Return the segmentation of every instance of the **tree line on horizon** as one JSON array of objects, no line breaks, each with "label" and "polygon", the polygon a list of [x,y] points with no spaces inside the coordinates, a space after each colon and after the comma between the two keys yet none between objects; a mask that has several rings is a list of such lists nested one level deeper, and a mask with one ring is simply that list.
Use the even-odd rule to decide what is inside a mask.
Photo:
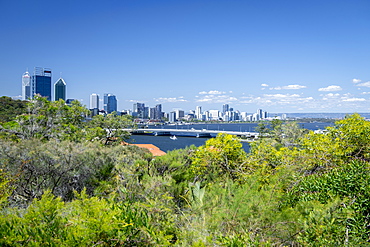
[{"label": "tree line on horizon", "polygon": [[0,246],[222,246],[369,246],[370,204],[370,164],[370,123],[357,114],[350,115],[327,128],[325,134],[317,134],[302,128],[295,122],[272,121],[270,128],[258,127],[268,135],[252,143],[249,154],[244,151],[240,142],[232,135],[220,134],[199,147],[192,146],[172,151],[161,157],[155,157],[147,150],[132,146],[119,145],[130,135],[117,129],[133,125],[131,117],[112,115],[93,117],[91,121],[85,121],[87,110],[77,101],[67,107],[63,101],[50,102],[42,98],[37,98],[19,107],[19,113],[7,108],[13,115],[0,119]]}]

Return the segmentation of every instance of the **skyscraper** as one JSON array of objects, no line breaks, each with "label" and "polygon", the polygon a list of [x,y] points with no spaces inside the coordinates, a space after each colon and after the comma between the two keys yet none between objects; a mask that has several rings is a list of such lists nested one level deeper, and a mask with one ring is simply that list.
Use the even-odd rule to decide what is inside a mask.
[{"label": "skyscraper", "polygon": [[28,71],[26,71],[22,76],[22,100],[26,100],[31,98],[31,77]]},{"label": "skyscraper", "polygon": [[223,106],[223,110],[222,113],[224,114],[229,111],[229,105],[228,104],[224,104]]},{"label": "skyscraper", "polygon": [[90,95],[90,108],[88,109],[99,109],[99,95],[94,93]]},{"label": "skyscraper", "polygon": [[66,84],[64,80],[65,79],[59,78],[57,82],[54,85],[54,91],[55,95],[54,100],[57,101],[60,99],[66,100]]},{"label": "skyscraper", "polygon": [[33,98],[35,94],[39,94],[43,97],[45,97],[49,100],[51,100],[51,75],[52,77],[51,69],[42,68],[38,67],[35,67],[34,71],[34,75],[32,75],[31,80],[31,98]]},{"label": "skyscraper", "polygon": [[164,116],[164,113],[162,111],[162,106],[161,104],[157,104],[155,107],[155,119],[161,120]]},{"label": "skyscraper", "polygon": [[109,113],[116,112],[117,110],[117,100],[115,95],[111,94],[104,94],[104,108],[105,112],[109,114]]},{"label": "skyscraper", "polygon": [[196,109],[195,114],[197,119],[201,120],[202,118],[202,111],[201,106],[196,106]]}]

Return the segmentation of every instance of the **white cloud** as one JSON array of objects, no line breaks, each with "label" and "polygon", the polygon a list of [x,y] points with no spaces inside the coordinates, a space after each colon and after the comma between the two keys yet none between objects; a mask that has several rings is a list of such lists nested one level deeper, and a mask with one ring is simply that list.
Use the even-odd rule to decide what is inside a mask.
[{"label": "white cloud", "polygon": [[136,103],[141,102],[139,103],[144,103],[147,101],[138,100],[134,100],[130,99],[132,100],[125,100],[132,103]]},{"label": "white cloud", "polygon": [[238,99],[234,97],[226,95],[218,95],[210,94],[202,97],[198,97],[198,99],[196,99],[196,102],[216,103],[228,103],[238,101]]},{"label": "white cloud", "polygon": [[359,79],[353,79],[352,82],[354,83],[358,83],[362,81]]},{"label": "white cloud", "polygon": [[322,100],[332,100],[336,99],[340,97],[340,94],[339,93],[333,94],[335,93],[330,93],[323,95],[319,95],[323,97]]},{"label": "white cloud", "polygon": [[291,105],[292,107],[296,107],[300,104],[302,104],[306,105],[314,101],[313,97],[302,97],[298,94],[265,94],[261,97],[257,97],[245,100],[239,103],[255,103],[263,105],[271,106],[275,105],[276,107],[277,105],[284,106]]},{"label": "white cloud", "polygon": [[360,94],[365,95],[370,94],[370,92],[363,92]]},{"label": "white cloud", "polygon": [[345,102],[359,102],[366,101],[366,99],[362,98],[347,98],[342,100]]},{"label": "white cloud", "polygon": [[266,84],[261,84],[261,87],[268,87],[270,85]]},{"label": "white cloud", "polygon": [[363,87],[370,87],[370,81],[366,82],[362,83],[356,85],[358,86]]},{"label": "white cloud", "polygon": [[225,94],[225,92],[214,90],[212,90],[208,92],[204,91],[198,93],[202,95],[208,94],[211,95],[216,95]]},{"label": "white cloud", "polygon": [[295,84],[293,85],[289,85],[280,87],[280,86],[272,88],[269,89],[271,90],[296,90],[306,88],[306,86],[302,85]]},{"label": "white cloud", "polygon": [[340,86],[332,85],[330,86],[329,86],[325,88],[319,88],[318,91],[341,91],[342,89]]},{"label": "white cloud", "polygon": [[162,97],[154,100],[157,102],[168,103],[168,102],[172,103],[179,102],[189,102],[182,97],[176,98],[162,98]]}]

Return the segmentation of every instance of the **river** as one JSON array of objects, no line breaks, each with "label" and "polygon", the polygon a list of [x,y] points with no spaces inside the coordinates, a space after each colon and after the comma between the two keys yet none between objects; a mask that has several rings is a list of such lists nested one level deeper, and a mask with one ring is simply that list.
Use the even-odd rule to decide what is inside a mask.
[{"label": "river", "polygon": [[[203,145],[210,138],[203,138],[187,137],[177,136],[177,140],[173,140],[168,136],[139,135],[132,135],[128,142],[135,144],[152,144],[158,147],[165,152],[176,149],[181,149],[192,145],[199,146]],[[248,132],[253,132],[258,123],[224,123],[220,124],[204,124],[182,125],[166,125],[154,127],[151,126],[150,128],[183,129],[185,130],[193,128],[196,129],[219,130],[239,131]],[[303,128],[311,130],[324,129],[328,126],[334,125],[331,123],[300,123],[299,125]],[[249,143],[242,143],[244,148],[246,152],[249,152]]]}]

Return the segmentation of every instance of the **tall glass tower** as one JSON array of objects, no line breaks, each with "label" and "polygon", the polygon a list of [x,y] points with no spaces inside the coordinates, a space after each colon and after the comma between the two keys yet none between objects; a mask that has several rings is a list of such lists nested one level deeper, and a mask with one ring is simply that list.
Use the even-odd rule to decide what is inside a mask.
[{"label": "tall glass tower", "polygon": [[52,97],[51,92],[51,75],[52,77],[51,69],[36,67],[34,70],[34,75],[32,75],[31,80],[31,97],[34,97],[35,94],[38,94],[50,101]]},{"label": "tall glass tower", "polygon": [[22,100],[27,100],[31,98],[31,77],[28,71],[26,71],[22,76]]},{"label": "tall glass tower", "polygon": [[105,112],[109,114],[110,113],[117,111],[117,100],[115,95],[111,94],[104,94],[104,108]]},{"label": "tall glass tower", "polygon": [[64,80],[65,79],[60,78],[54,85],[54,91],[55,95],[54,100],[57,101],[60,99],[66,100],[66,84]]},{"label": "tall glass tower", "polygon": [[88,109],[99,109],[99,95],[94,93],[90,95],[90,108]]}]

